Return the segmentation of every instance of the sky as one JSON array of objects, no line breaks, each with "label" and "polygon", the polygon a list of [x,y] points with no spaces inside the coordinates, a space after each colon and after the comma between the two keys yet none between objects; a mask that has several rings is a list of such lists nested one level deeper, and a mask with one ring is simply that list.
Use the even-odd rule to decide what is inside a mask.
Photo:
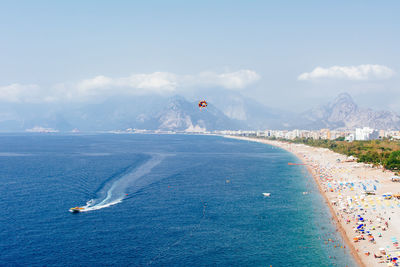
[{"label": "sky", "polygon": [[360,106],[391,110],[400,114],[400,1],[174,1],[38,1],[0,1],[0,102],[20,103],[69,101],[74,102],[88,102],[95,98],[131,94],[173,94],[219,87],[239,92],[268,106],[295,111],[301,111],[322,103],[330,101],[340,92],[349,92]]}]

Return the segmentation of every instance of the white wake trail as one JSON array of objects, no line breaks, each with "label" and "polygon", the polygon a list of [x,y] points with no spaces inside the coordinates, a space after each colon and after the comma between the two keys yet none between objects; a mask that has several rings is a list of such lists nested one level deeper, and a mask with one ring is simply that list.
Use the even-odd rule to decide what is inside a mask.
[{"label": "white wake trail", "polygon": [[126,196],[126,189],[133,185],[142,177],[147,174],[164,159],[163,155],[153,155],[148,161],[139,167],[115,180],[108,182],[99,190],[98,197],[87,202],[87,204],[81,208],[85,208],[81,212],[96,210],[104,208],[120,203]]}]

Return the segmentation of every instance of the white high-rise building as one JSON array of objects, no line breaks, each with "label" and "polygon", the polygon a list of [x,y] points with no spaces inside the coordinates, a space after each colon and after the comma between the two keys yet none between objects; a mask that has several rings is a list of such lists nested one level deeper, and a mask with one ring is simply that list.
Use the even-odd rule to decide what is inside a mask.
[{"label": "white high-rise building", "polygon": [[355,138],[355,135],[352,133],[351,133],[345,137],[345,140],[349,142],[353,142]]},{"label": "white high-rise building", "polygon": [[356,128],[355,135],[355,140],[370,140],[378,138],[379,135],[377,131],[373,129],[368,127],[363,127],[365,128]]}]

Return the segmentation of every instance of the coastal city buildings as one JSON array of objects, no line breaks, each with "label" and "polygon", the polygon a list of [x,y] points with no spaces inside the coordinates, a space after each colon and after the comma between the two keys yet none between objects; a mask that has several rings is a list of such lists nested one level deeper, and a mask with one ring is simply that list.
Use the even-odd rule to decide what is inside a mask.
[{"label": "coastal city buildings", "polygon": [[299,129],[289,130],[274,130],[270,129],[261,131],[249,130],[222,130],[208,131],[204,129],[197,131],[183,131],[161,130],[156,130],[136,129],[130,128],[123,130],[112,131],[112,133],[119,133],[124,134],[128,133],[137,134],[175,134],[179,133],[196,134],[210,134],[225,135],[246,136],[251,137],[251,136],[268,138],[285,139],[293,140],[297,138],[304,138],[328,140],[333,140],[337,139],[350,142],[357,141],[364,141],[382,139],[384,138],[400,140],[400,131],[394,130],[373,129],[368,127],[364,127],[362,128],[358,128],[347,130],[332,130],[327,128],[316,130],[303,130]]},{"label": "coastal city buildings", "polygon": [[332,130],[328,129],[312,130],[302,130],[298,129],[292,130],[275,130],[253,131],[234,130],[214,131],[213,134],[231,135],[264,137],[268,138],[287,139],[292,140],[298,138],[307,138],[329,140],[334,140],[338,138],[342,138],[347,141],[351,142],[355,140],[362,140],[362,141],[386,138],[396,139],[400,139],[400,131],[377,129],[373,129],[368,127],[364,127],[362,128],[356,128],[352,130]]}]

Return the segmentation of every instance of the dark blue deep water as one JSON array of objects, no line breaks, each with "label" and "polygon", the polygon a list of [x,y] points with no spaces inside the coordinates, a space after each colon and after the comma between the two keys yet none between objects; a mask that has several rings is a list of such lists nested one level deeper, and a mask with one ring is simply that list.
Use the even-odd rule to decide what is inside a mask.
[{"label": "dark blue deep water", "polygon": [[[0,265],[7,266],[179,266],[355,266],[354,262],[335,231],[329,212],[312,179],[303,166],[288,166],[287,162],[299,162],[294,156],[285,151],[266,145],[211,136],[163,135],[3,135],[0,139]],[[69,213],[68,209],[77,205],[86,206],[89,211],[77,214]],[[271,197],[263,197],[262,192],[271,192]],[[335,240],[327,244],[327,238]]]}]

